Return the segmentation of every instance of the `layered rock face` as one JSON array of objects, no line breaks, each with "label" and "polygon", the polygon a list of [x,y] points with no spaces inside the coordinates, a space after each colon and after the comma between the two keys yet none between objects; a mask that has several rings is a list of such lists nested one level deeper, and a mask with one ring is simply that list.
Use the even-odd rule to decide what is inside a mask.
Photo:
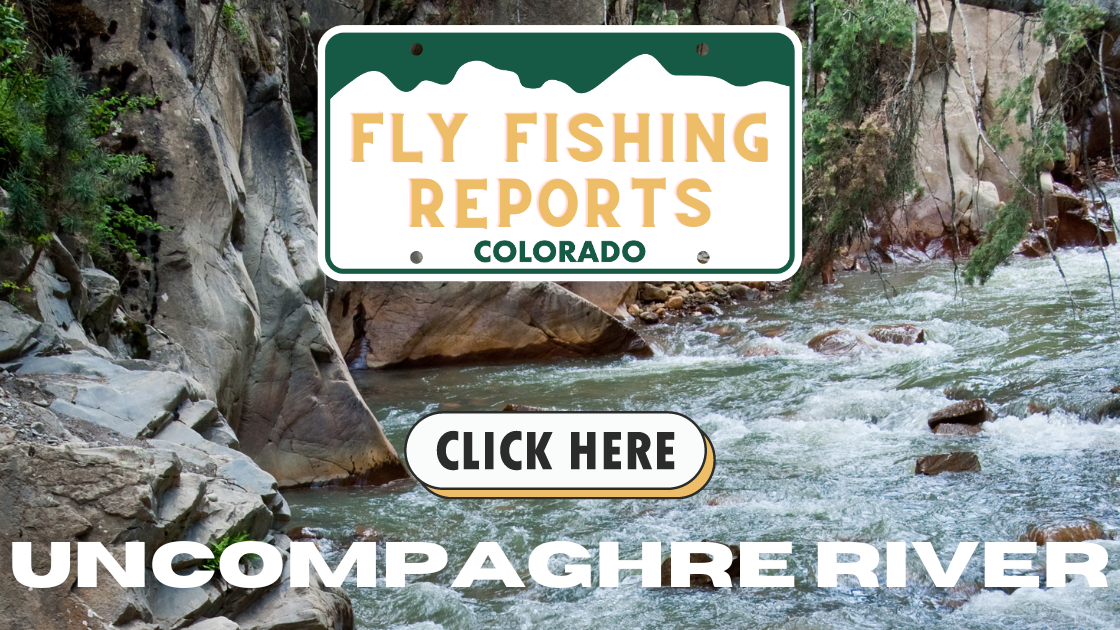
[{"label": "layered rock face", "polygon": [[402,282],[398,283],[340,283],[330,298],[330,317],[339,346],[350,348],[347,357],[356,368],[447,364],[499,360],[543,360],[625,354],[649,357],[653,352],[643,339],[633,330],[588,301],[550,282],[436,283]]},{"label": "layered rock face", "polygon": [[[132,630],[167,630],[179,628],[342,630],[353,627],[349,600],[341,589],[290,589],[286,554],[290,541],[282,532],[291,515],[274,478],[236,449],[238,443],[214,403],[201,397],[196,383],[178,373],[132,371],[87,352],[25,360],[17,378],[0,372],[0,506],[0,529],[8,540],[0,548],[0,564],[12,567],[12,541],[32,542],[32,569],[41,576],[52,570],[50,542],[101,542],[123,567],[125,542],[145,542],[146,588],[122,588],[102,569],[96,588],[77,588],[76,550],[72,544],[67,577],[55,588],[30,589],[17,583],[11,571],[0,572],[0,628],[128,628]],[[235,538],[263,541],[278,547],[286,563],[278,583],[257,589],[236,588],[215,577],[202,586],[184,589],[166,587],[153,580],[150,567],[156,548],[169,542],[189,541],[211,546]],[[198,561],[181,561],[174,569],[186,574]]]},{"label": "layered rock face", "polygon": [[358,476],[381,479],[403,475],[396,454],[356,390],[333,338],[322,306],[325,283],[315,257],[315,220],[308,187],[309,167],[301,153],[287,92],[289,30],[300,14],[299,6],[263,1],[237,3],[242,35],[222,24],[218,3],[90,0],[81,8],[88,13],[77,36],[92,50],[89,72],[132,94],[158,94],[162,100],[159,110],[129,117],[121,134],[154,159],[158,170],[144,188],[148,202],[164,228],[151,252],[151,270],[124,295],[127,317],[157,329],[186,353],[182,370],[197,380],[204,394],[214,400],[240,438],[243,449],[286,486],[348,479]]}]

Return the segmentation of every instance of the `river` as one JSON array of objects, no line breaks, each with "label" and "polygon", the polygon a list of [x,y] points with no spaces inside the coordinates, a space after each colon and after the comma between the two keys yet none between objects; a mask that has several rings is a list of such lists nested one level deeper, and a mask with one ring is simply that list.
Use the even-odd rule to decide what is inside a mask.
[{"label": "river", "polygon": [[[955,591],[934,588],[911,550],[908,588],[863,588],[842,579],[840,588],[815,588],[816,541],[864,541],[883,549],[885,541],[931,541],[946,565],[958,542],[1017,540],[1030,525],[1096,519],[1110,536],[1120,530],[1120,419],[1095,417],[1120,381],[1120,316],[1114,315],[1101,252],[1088,248],[1059,253],[1077,310],[1073,310],[1053,261],[1016,258],[983,287],[954,286],[951,262],[886,266],[882,279],[871,273],[840,274],[835,286],[815,289],[804,301],[736,304],[715,315],[641,329],[658,350],[655,358],[355,373],[357,384],[399,452],[414,421],[436,409],[498,410],[510,402],[563,410],[673,410],[691,416],[713,440],[718,462],[712,482],[698,495],[682,500],[444,500],[407,481],[373,489],[309,490],[288,493],[295,524],[323,528],[334,560],[358,527],[371,527],[390,540],[437,541],[449,550],[449,569],[401,588],[358,589],[349,583],[358,628],[745,628],[802,629],[879,628],[1120,628],[1120,542],[1107,541],[1109,588],[1091,589],[1079,577],[1066,589],[969,590],[981,579],[983,560],[978,551]],[[546,589],[528,580],[527,557],[533,547],[548,540],[573,540],[595,552],[600,541],[620,541],[623,557],[636,557],[642,542],[698,541],[794,541],[788,573],[797,577],[795,589],[644,590],[635,574],[616,589]],[[876,347],[855,358],[822,356],[805,345],[815,334],[838,327],[864,333],[874,324],[917,323],[928,331],[925,345]],[[490,585],[452,590],[455,573],[479,541],[498,541],[528,585],[523,590]],[[933,436],[925,422],[932,411],[970,396],[984,398],[999,416],[978,438]],[[913,475],[916,457],[956,450],[977,452],[983,472],[926,477]],[[775,349],[777,355],[743,357],[760,343]],[[1107,252],[1114,273],[1120,274],[1120,248]]]}]

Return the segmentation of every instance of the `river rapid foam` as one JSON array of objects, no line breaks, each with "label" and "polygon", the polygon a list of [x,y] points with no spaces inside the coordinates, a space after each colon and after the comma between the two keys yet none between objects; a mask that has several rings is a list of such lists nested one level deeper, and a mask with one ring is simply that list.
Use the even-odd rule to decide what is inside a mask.
[{"label": "river rapid foam", "polygon": [[[411,424],[432,410],[496,410],[509,403],[573,410],[634,409],[679,411],[694,419],[712,439],[717,455],[716,473],[705,491],[685,500],[444,500],[407,481],[376,489],[302,491],[289,494],[295,523],[323,528],[325,548],[338,556],[357,529],[371,528],[386,540],[430,540],[447,548],[452,566],[460,564],[479,541],[497,541],[513,559],[546,540],[571,540],[594,550],[601,541],[620,541],[623,557],[636,557],[642,541],[794,541],[788,573],[797,577],[796,589],[644,590],[637,575],[623,579],[619,589],[546,589],[527,580],[524,590],[490,586],[452,589],[453,570],[394,589],[351,590],[358,628],[781,628],[785,629],[898,628],[1120,628],[1120,542],[1102,541],[1110,556],[1108,588],[1091,589],[1079,578],[1064,589],[978,590],[983,563],[974,557],[956,590],[934,588],[911,551],[911,587],[868,589],[842,579],[838,589],[814,587],[816,541],[866,541],[881,549],[888,540],[930,541],[946,565],[959,541],[1016,541],[1030,525],[1093,519],[1111,536],[1120,530],[1120,419],[1096,416],[1120,381],[1120,316],[1114,315],[1101,252],[1090,249],[1059,252],[1077,310],[1072,309],[1053,261],[1015,258],[983,287],[955,286],[951,262],[888,267],[883,281],[871,273],[839,275],[837,285],[813,291],[800,303],[741,304],[721,314],[642,329],[658,350],[655,358],[357,373],[356,380],[398,450]],[[805,346],[814,335],[837,327],[864,334],[874,325],[906,322],[921,325],[928,343],[910,346],[878,344],[856,357],[824,357]],[[999,417],[977,438],[934,436],[925,423],[930,413],[960,398],[983,397]],[[916,457],[959,450],[978,454],[982,473],[914,476]],[[750,346],[769,344],[777,355],[744,357]],[[1107,252],[1113,270],[1120,272],[1120,249]]]}]

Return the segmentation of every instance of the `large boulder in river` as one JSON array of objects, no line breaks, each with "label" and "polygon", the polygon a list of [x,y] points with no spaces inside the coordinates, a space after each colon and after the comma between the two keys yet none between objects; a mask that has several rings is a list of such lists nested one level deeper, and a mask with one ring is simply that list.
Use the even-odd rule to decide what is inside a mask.
[{"label": "large boulder in river", "polygon": [[1020,537],[1020,541],[1027,542],[1034,542],[1039,546],[1043,546],[1050,542],[1080,542],[1105,538],[1105,534],[1099,523],[1091,520],[1061,525],[1037,526],[1033,525],[1029,527],[1026,533]]},{"label": "large boulder in river", "polygon": [[976,454],[968,452],[954,452],[945,454],[925,456],[918,459],[916,465],[915,474],[934,476],[946,472],[981,472],[981,464]]},{"label": "large boulder in river", "polygon": [[289,28],[301,11],[295,3],[262,3],[238,18],[246,21],[245,36],[237,39],[220,27],[222,3],[127,0],[83,0],[81,28],[94,29],[75,38],[87,43],[88,76],[110,78],[114,92],[161,96],[160,109],[126,115],[120,136],[152,159],[158,170],[145,180],[142,199],[165,228],[146,246],[151,268],[124,285],[123,303],[130,318],[161,331],[189,354],[190,373],[236,431],[244,450],[285,485],[404,476],[398,457],[354,385],[333,336],[324,310],[325,280],[316,256],[316,217],[309,190],[307,169],[289,102],[287,73]]},{"label": "large boulder in river", "polygon": [[930,428],[934,433],[945,434],[959,434],[970,435],[980,432],[980,425],[994,419],[994,415],[982,399],[972,399],[953,404],[932,414],[927,421]]},{"label": "large boulder in river", "polygon": [[869,336],[881,342],[905,345],[911,345],[925,342],[925,331],[921,328],[917,326],[909,324],[899,324],[897,325],[881,325],[873,327],[869,332]]},{"label": "large boulder in river", "polygon": [[401,282],[397,283],[339,283],[329,302],[331,322],[338,342],[356,354],[364,339],[369,344],[365,363],[370,367],[406,366],[524,360],[543,360],[627,354],[650,357],[652,350],[638,333],[586,300],[551,282]]}]

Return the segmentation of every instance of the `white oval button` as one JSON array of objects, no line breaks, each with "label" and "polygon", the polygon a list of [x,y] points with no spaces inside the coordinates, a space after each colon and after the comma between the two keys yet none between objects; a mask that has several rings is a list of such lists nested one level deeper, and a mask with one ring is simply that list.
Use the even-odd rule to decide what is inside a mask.
[{"label": "white oval button", "polygon": [[714,471],[715,458],[710,440],[690,418],[673,412],[441,412],[424,417],[413,426],[406,440],[405,453],[410,472],[432,493],[450,498],[518,497],[523,498],[681,498],[693,495],[705,486]]}]

